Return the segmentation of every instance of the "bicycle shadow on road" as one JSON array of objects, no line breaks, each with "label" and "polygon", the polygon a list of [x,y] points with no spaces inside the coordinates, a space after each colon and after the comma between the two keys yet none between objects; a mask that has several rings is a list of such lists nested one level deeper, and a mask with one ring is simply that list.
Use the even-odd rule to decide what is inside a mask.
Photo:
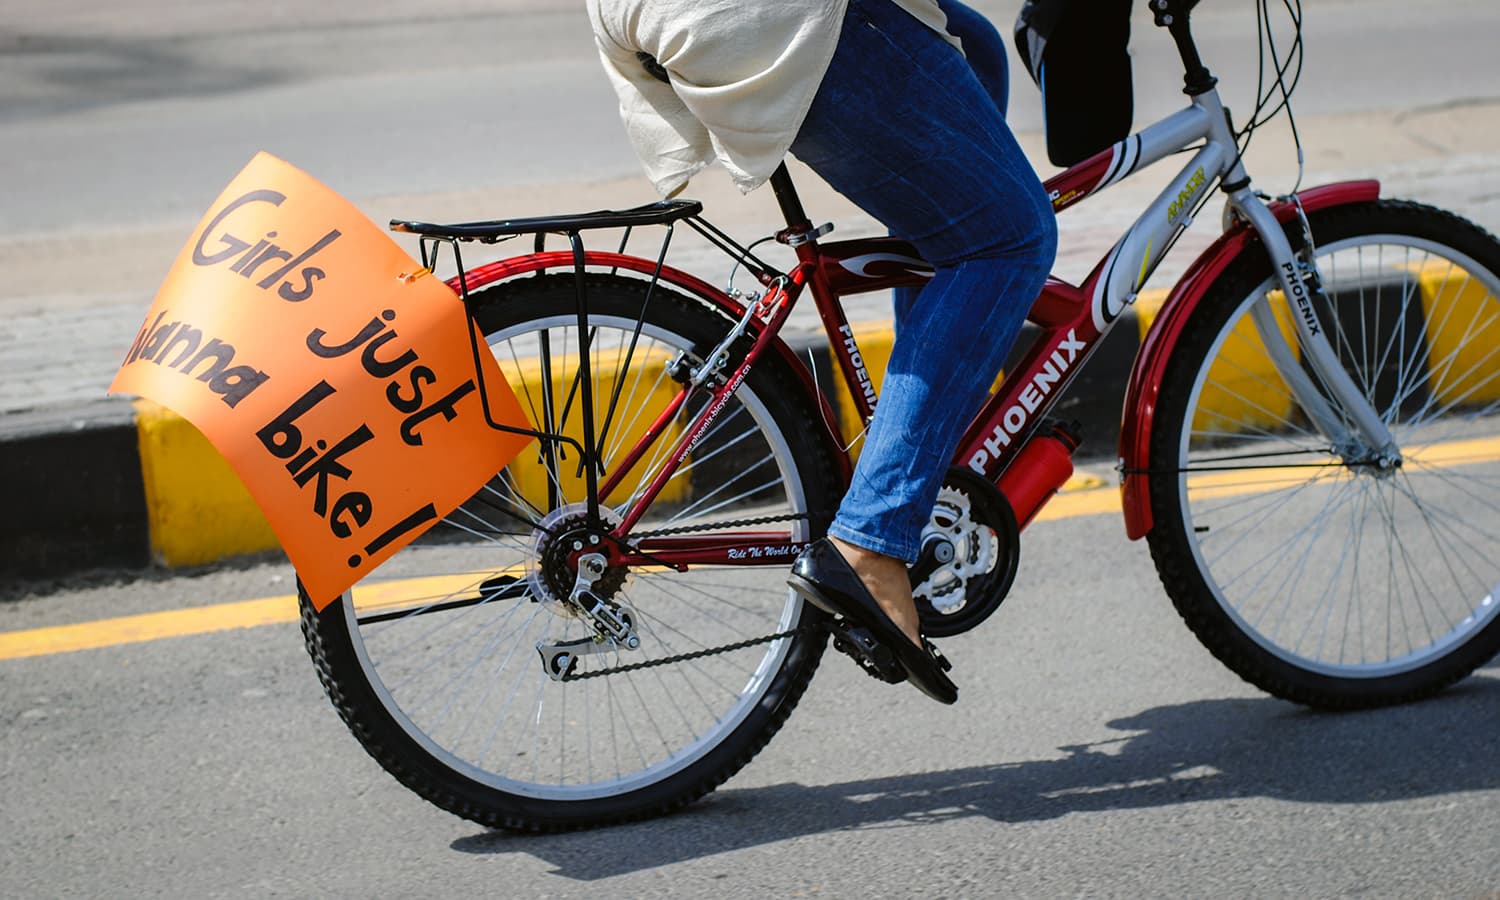
[{"label": "bicycle shadow on road", "polygon": [[479,854],[528,853],[551,864],[555,875],[591,881],[819,833],[896,825],[914,827],[977,816],[1005,823],[1041,821],[1071,814],[1259,797],[1322,804],[1368,804],[1500,788],[1500,770],[1490,760],[1500,742],[1500,670],[1473,677],[1427,702],[1381,710],[1336,714],[1316,713],[1268,697],[1206,700],[1155,708],[1106,724],[1128,734],[1115,740],[1059,747],[1061,758],[981,766],[815,786],[790,783],[761,788],[722,790],[666,819],[551,837],[488,832],[455,840],[454,850]]}]

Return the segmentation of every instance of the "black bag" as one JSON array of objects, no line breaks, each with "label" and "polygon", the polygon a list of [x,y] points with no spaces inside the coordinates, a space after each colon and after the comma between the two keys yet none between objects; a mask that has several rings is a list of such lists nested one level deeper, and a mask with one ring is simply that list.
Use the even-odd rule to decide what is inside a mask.
[{"label": "black bag", "polygon": [[1020,57],[1042,91],[1047,152],[1052,164],[1066,167],[1081,161],[1129,135],[1133,116],[1132,70],[1128,47],[1131,0],[1027,0],[1016,21],[1015,39]]}]

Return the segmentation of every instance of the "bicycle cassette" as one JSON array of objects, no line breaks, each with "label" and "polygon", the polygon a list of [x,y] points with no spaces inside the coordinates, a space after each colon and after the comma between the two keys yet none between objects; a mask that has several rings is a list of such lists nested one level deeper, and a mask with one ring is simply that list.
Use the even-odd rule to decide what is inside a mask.
[{"label": "bicycle cassette", "polygon": [[946,637],[966,632],[987,619],[1000,605],[1014,581],[1019,562],[1019,528],[1009,503],[997,487],[973,472],[955,467],[948,470],[927,526],[922,531],[920,559],[910,569],[914,597],[923,631],[928,637]]}]

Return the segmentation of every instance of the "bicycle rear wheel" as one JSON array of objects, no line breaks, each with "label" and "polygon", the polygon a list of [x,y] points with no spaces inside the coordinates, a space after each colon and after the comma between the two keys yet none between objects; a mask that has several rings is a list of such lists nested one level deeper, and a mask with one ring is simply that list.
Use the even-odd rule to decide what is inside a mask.
[{"label": "bicycle rear wheel", "polygon": [[[711,790],[749,761],[785,722],[815,670],[826,641],[822,615],[799,600],[784,584],[790,557],[770,558],[760,567],[720,565],[610,567],[593,582],[594,593],[634,628],[640,647],[594,641],[594,623],[569,600],[578,573],[567,550],[602,537],[581,530],[587,499],[575,449],[543,452],[534,444],[456,512],[319,615],[303,598],[303,631],[322,680],[341,716],[370,754],[403,783],[438,806],[489,826],[542,831],[599,824],[669,811]],[[785,363],[766,353],[629,537],[665,531],[703,540],[763,533],[765,542],[810,540],[824,528],[837,501],[837,480],[816,412]],[[701,390],[670,418],[659,416],[684,388],[681,370],[668,365],[682,352],[701,357],[728,333],[731,322],[699,301],[631,277],[594,275],[588,281],[595,428],[601,433],[602,483],[653,421],[664,432],[611,496],[598,498],[605,522],[617,525],[707,397]],[[506,377],[535,422],[578,438],[583,425],[575,283],[571,274],[509,281],[476,295],[476,316]]]},{"label": "bicycle rear wheel", "polygon": [[1403,455],[1402,466],[1389,470],[1339,453],[1310,421],[1277,371],[1248,315],[1253,304],[1268,302],[1283,333],[1295,348],[1291,311],[1259,246],[1231,264],[1200,301],[1165,373],[1151,437],[1151,550],[1166,590],[1197,637],[1229,668],[1271,694],[1318,707],[1353,708],[1410,700],[1435,692],[1488,661],[1500,647],[1500,283],[1500,244],[1483,230],[1448,213],[1410,203],[1382,201],[1330,210],[1309,217],[1328,299],[1316,315],[1342,363],[1394,435]]}]

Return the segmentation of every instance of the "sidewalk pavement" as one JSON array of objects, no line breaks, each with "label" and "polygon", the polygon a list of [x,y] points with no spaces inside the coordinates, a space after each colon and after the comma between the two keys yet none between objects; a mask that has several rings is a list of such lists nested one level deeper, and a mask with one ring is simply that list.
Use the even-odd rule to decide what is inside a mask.
[{"label": "sidewalk pavement", "polygon": [[[119,232],[0,239],[0,313],[0,491],[9,513],[0,529],[0,571],[11,577],[53,577],[85,569],[197,564],[274,547],[274,538],[232,473],[191,427],[171,413],[103,393],[155,290],[192,226],[186,222]],[[1454,209],[1492,230],[1500,229],[1500,194],[1494,187],[1500,162],[1493,137],[1500,134],[1500,101],[1420,110],[1323,117],[1300,122],[1312,172],[1306,184],[1361,177],[1382,178],[1386,196],[1407,197]],[[378,222],[398,214],[450,220],[631,205],[650,199],[642,181],[632,178],[604,183],[535,185],[497,192],[352,199]],[[1114,456],[1120,404],[1131,358],[1149,321],[1149,304],[1140,304],[1112,334],[1066,396],[1058,415],[1083,421],[1087,456],[1108,460]],[[1057,272],[1070,281],[1081,280],[1173,169],[1169,162],[1141,179],[1114,188],[1062,216],[1063,248]],[[740,239],[753,238],[775,226],[769,191],[739,198],[716,173],[707,173],[689,193],[704,200],[711,220]],[[836,238],[876,233],[876,224],[805,176],[799,182],[809,209],[840,224]],[[1159,297],[1217,231],[1218,204],[1212,204],[1147,286]],[[882,301],[856,298],[848,311],[876,360],[888,307]],[[722,284],[723,258],[685,243],[673,250],[673,264]],[[827,353],[809,303],[789,325],[790,342]],[[1292,182],[1288,168],[1262,165],[1254,170],[1266,189],[1279,192]],[[1024,136],[1033,158],[1042,159],[1035,136]]]}]

